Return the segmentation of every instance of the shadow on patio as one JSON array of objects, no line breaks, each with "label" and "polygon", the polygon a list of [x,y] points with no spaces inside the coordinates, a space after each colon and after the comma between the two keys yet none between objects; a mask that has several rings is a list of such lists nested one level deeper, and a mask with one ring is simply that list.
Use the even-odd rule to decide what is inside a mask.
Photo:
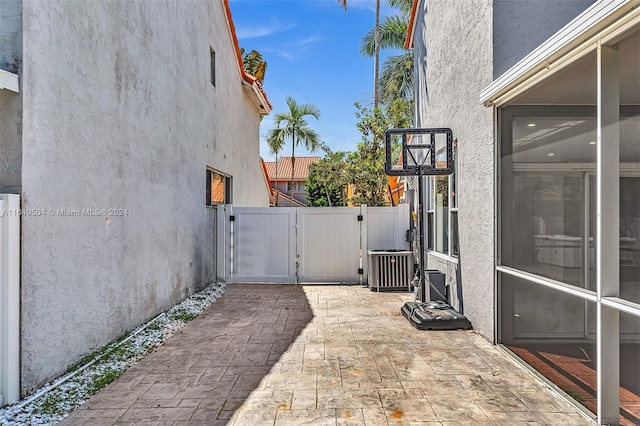
[{"label": "shadow on patio", "polygon": [[225,424],[246,425],[355,424],[380,425],[425,422],[434,425],[446,425],[450,422],[469,422],[489,424],[513,424],[518,421],[545,424],[586,425],[591,424],[570,405],[556,396],[540,381],[475,332],[427,332],[415,330],[399,312],[402,303],[413,298],[412,293],[376,293],[358,286],[233,285],[229,286],[226,294],[176,335],[73,413],[62,425],[101,424],[221,425]]}]

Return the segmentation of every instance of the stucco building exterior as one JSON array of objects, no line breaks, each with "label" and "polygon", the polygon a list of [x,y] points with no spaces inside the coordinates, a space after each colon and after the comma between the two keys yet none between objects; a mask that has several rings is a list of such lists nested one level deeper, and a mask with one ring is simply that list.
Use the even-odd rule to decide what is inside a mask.
[{"label": "stucco building exterior", "polygon": [[406,47],[414,47],[416,75],[416,128],[450,127],[453,131],[456,171],[451,177],[429,179],[424,220],[429,226],[428,267],[446,271],[455,307],[461,307],[481,334],[511,352],[559,390],[577,401],[599,424],[639,424],[640,413],[640,235],[640,2],[633,0],[568,1],[550,0],[526,2],[517,0],[467,1],[415,0]]},{"label": "stucco building exterior", "polygon": [[22,210],[34,213],[21,216],[21,388],[24,392],[56,376],[87,353],[112,340],[215,280],[215,204],[232,202],[237,206],[269,206],[269,193],[259,155],[259,119],[272,109],[258,81],[244,72],[227,0],[158,2],[137,1],[111,2],[7,0],[0,2],[0,79],[5,90],[0,90],[0,192],[20,193]]}]

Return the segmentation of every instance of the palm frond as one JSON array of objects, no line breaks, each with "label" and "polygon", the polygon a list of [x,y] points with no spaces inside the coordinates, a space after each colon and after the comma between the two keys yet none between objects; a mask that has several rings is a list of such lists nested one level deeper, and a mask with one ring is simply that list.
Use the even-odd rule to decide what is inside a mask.
[{"label": "palm frond", "polygon": [[292,121],[292,115],[288,113],[276,113],[273,118],[274,125],[279,128],[282,122],[287,122]]},{"label": "palm frond", "polygon": [[303,105],[299,105],[299,107],[298,111],[301,116],[305,116],[309,115],[315,117],[313,118],[319,119],[320,117],[320,111],[315,105],[311,104],[301,104]]},{"label": "palm frond", "polygon": [[[381,49],[404,49],[404,44],[408,28],[408,18],[403,16],[396,15],[386,17],[384,21],[379,28],[379,40]],[[360,53],[364,56],[371,57],[375,55],[375,40],[374,29],[371,29],[363,38],[360,49]]]},{"label": "palm frond", "polygon": [[413,2],[413,0],[387,0],[387,4],[392,7],[399,8],[402,13],[408,16],[410,13],[412,8]]},{"label": "palm frond", "polygon": [[412,51],[407,53],[388,57],[384,62],[380,82],[382,93],[383,101],[387,102],[391,100],[400,98],[408,100],[412,98],[414,93],[414,60]]},{"label": "palm frond", "polygon": [[315,151],[321,147],[321,143],[320,138],[317,132],[307,126],[298,128],[297,134],[297,138],[299,142],[303,143],[306,149],[311,152]]},{"label": "palm frond", "polygon": [[273,129],[268,132],[266,141],[269,148],[271,152],[277,155],[284,148],[285,142],[285,137],[288,135],[285,135],[284,129],[276,128],[278,129]]}]

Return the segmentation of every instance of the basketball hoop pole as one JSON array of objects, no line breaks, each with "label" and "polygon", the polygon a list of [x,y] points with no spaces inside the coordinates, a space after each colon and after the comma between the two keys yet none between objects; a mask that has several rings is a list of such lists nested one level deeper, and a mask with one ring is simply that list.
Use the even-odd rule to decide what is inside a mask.
[{"label": "basketball hoop pole", "polygon": [[[420,251],[418,258],[420,270],[418,284],[420,288],[419,297],[422,303],[426,303],[427,299],[426,286],[426,274],[424,224],[424,186],[423,179],[425,175],[431,176],[436,175],[449,175],[453,173],[453,131],[449,128],[407,128],[403,129],[388,129],[385,133],[385,174],[389,176],[418,176],[418,187],[418,226]],[[402,138],[402,165],[397,169],[392,161],[392,153],[393,149],[392,140],[393,136]],[[436,135],[444,135],[446,142],[441,151],[436,148]],[[430,137],[428,142],[417,141],[417,143],[409,143],[410,137],[415,135],[419,137],[424,136]],[[419,161],[411,150],[427,150]],[[442,162],[436,159],[440,152],[446,156]]]},{"label": "basketball hoop pole", "polygon": [[423,214],[424,210],[423,206],[424,200],[424,192],[422,168],[419,168],[418,178],[419,176],[418,187],[418,193],[419,201],[418,205],[419,221],[419,244],[420,246],[419,263],[420,272],[419,270],[419,283],[420,293],[419,297],[421,302],[426,302],[426,290],[425,271],[426,267],[425,262],[424,237],[424,216]]}]

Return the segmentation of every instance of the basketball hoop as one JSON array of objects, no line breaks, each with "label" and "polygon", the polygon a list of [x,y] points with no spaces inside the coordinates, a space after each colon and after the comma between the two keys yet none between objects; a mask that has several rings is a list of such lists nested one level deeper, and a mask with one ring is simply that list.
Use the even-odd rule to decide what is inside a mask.
[{"label": "basketball hoop", "polygon": [[[448,175],[453,173],[453,134],[450,128],[426,128],[424,129],[390,129],[385,132],[385,174],[392,176],[413,176]],[[400,156],[397,162],[392,162],[392,153],[396,147],[401,147]]]},{"label": "basketball hoop", "polygon": [[[426,128],[422,129],[390,129],[385,132],[385,174],[392,176],[417,176],[419,193],[418,200],[417,225],[419,236],[416,246],[411,247],[419,249],[416,261],[418,265],[419,277],[418,284],[420,300],[426,302],[425,263],[423,211],[424,189],[423,176],[451,175],[454,171],[453,152],[453,134],[450,128]],[[398,146],[401,150],[399,157],[396,162],[392,161],[393,153]]]}]

